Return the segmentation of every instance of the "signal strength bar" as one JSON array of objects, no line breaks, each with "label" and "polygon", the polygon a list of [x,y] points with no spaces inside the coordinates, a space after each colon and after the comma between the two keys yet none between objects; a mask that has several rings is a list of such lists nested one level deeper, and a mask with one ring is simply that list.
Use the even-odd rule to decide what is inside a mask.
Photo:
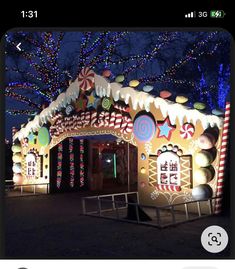
[{"label": "signal strength bar", "polygon": [[185,14],[185,18],[195,18],[196,16],[196,12],[195,11],[193,12],[193,11],[187,14]]}]

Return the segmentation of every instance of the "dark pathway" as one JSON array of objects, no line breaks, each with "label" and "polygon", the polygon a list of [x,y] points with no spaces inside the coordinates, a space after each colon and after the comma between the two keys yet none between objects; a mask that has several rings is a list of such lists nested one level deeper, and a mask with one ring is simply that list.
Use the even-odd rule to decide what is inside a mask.
[{"label": "dark pathway", "polygon": [[87,196],[87,193],[68,193],[64,194],[35,196],[30,196],[15,198],[6,198],[5,218],[6,222],[6,257],[11,258],[126,258],[211,258],[228,257],[229,253],[229,247],[220,254],[209,254],[201,247],[200,238],[201,233],[208,225],[221,225],[229,232],[228,224],[230,220],[226,217],[210,217],[174,227],[162,229],[120,222],[81,215],[81,196]]}]

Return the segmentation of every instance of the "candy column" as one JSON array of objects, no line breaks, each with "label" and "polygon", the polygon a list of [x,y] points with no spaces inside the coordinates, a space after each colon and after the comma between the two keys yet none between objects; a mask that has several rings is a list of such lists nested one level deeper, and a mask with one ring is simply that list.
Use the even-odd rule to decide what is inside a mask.
[{"label": "candy column", "polygon": [[216,198],[215,207],[215,214],[217,214],[221,212],[222,200],[223,189],[224,183],[224,175],[226,156],[227,151],[228,135],[229,130],[230,110],[230,102],[228,102],[226,103],[225,114],[224,123],[223,127],[222,136],[222,141],[221,146],[219,166],[218,173],[218,178],[216,192],[216,197],[220,197],[217,199]]}]

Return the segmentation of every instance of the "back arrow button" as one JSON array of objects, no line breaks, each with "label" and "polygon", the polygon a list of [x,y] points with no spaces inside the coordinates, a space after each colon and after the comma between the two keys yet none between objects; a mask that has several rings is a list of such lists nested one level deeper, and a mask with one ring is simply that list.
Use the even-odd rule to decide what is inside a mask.
[{"label": "back arrow button", "polygon": [[21,47],[20,49],[21,43],[21,42],[17,44],[16,47],[19,51],[22,51]]}]

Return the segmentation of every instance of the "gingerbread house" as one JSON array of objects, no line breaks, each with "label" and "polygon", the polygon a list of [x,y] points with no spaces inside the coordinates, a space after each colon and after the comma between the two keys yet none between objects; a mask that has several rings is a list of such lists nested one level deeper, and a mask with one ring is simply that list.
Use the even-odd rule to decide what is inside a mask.
[{"label": "gingerbread house", "polygon": [[[224,117],[216,115],[203,113],[199,108],[191,108],[184,104],[184,97],[178,97],[178,102],[172,102],[166,98],[156,97],[147,92],[135,90],[138,81],[132,81],[127,88],[123,86],[120,79],[111,83],[107,77],[96,74],[88,68],[84,68],[75,81],[71,83],[67,90],[59,95],[51,104],[13,135],[13,159],[14,183],[19,184],[51,183],[50,165],[51,155],[54,147],[57,147],[57,166],[61,166],[63,141],[67,139],[77,137],[78,141],[76,145],[69,139],[69,157],[74,166],[74,159],[78,154],[80,165],[78,176],[74,176],[74,167],[68,167],[68,176],[70,180],[70,187],[73,188],[77,179],[82,187],[88,179],[86,170],[92,169],[84,161],[88,148],[84,143],[86,136],[112,135],[125,141],[137,148],[138,155],[137,162],[138,191],[141,204],[150,205],[165,205],[200,199],[206,199],[222,195],[223,175],[219,174],[224,168],[226,141],[226,128],[228,121],[224,124]],[[60,187],[61,171],[57,168],[56,179],[58,188]],[[79,148],[77,154],[72,152],[74,147]]]}]

